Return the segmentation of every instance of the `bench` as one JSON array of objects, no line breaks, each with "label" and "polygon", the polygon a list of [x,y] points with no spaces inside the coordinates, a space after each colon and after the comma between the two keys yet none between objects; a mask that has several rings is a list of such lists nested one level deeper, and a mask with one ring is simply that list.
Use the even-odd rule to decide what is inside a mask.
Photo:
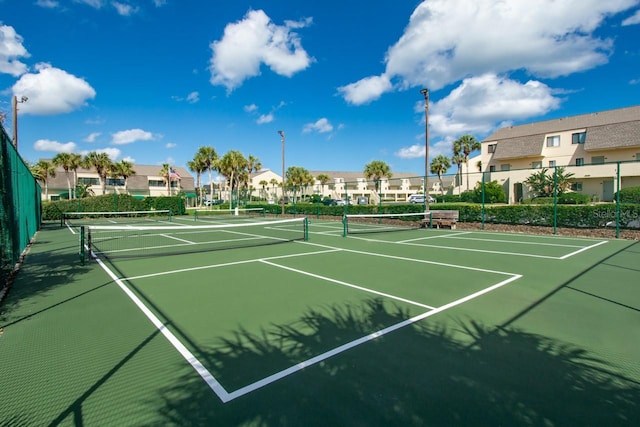
[{"label": "bench", "polygon": [[456,229],[456,224],[459,219],[459,211],[455,210],[435,210],[430,212],[429,217],[422,220],[422,227],[425,228],[430,226],[432,227],[434,226],[439,229],[441,226],[448,227],[452,229]]}]

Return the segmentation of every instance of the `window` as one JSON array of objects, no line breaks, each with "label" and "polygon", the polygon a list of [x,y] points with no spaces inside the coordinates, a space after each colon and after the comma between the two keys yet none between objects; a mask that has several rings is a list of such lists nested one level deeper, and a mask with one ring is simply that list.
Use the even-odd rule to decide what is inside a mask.
[{"label": "window", "polygon": [[575,182],[571,183],[571,190],[574,191],[582,191],[583,188],[582,183],[583,182]]},{"label": "window", "polygon": [[558,135],[554,136],[547,137],[547,147],[559,147],[560,145],[560,136]]},{"label": "window", "polygon": [[583,166],[584,164],[584,158],[576,158],[575,162],[576,166]]},{"label": "window", "polygon": [[586,132],[580,132],[578,133],[573,133],[572,136],[572,144],[584,144],[586,140]]},{"label": "window", "polygon": [[79,177],[77,183],[78,181],[78,184],[91,186],[94,185],[99,185],[99,179],[97,178],[83,177]]},{"label": "window", "polygon": [[555,167],[556,165],[556,161],[554,160],[550,160],[549,163],[549,167]]},{"label": "window", "polygon": [[495,172],[496,170],[496,166],[494,165],[490,165],[489,168],[489,172]]},{"label": "window", "polygon": [[539,169],[542,168],[542,161],[536,161],[531,163],[531,167],[535,169]]},{"label": "window", "polygon": [[107,181],[107,185],[110,186],[124,186],[124,179],[120,178],[108,178]]},{"label": "window", "polygon": [[149,180],[148,183],[149,187],[166,187],[166,185],[165,181],[161,180]]},{"label": "window", "polygon": [[591,163],[594,164],[604,164],[605,157],[603,156],[595,156],[591,158]]},{"label": "window", "polygon": [[510,164],[502,164],[501,167],[501,171],[510,171]]},{"label": "window", "polygon": [[489,144],[488,147],[488,153],[495,153],[496,147],[497,144]]}]

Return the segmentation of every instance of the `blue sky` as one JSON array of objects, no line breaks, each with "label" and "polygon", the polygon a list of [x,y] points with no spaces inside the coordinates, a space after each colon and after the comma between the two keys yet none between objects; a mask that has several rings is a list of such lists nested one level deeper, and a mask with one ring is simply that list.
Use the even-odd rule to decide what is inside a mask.
[{"label": "blue sky", "polygon": [[0,0],[0,111],[6,114],[5,127],[11,135],[11,96],[28,97],[28,102],[19,104],[19,150],[29,162],[52,157],[58,152],[106,151],[113,160],[127,159],[139,164],[169,164],[184,167],[201,145],[212,145],[220,156],[232,149],[259,158],[264,168],[281,171],[281,129],[286,135],[286,166],[300,166],[312,171],[360,171],[372,160],[383,160],[396,172],[424,173],[424,99],[419,89],[429,87],[430,158],[438,154],[451,155],[451,141],[469,132],[481,141],[498,127],[636,105],[640,104],[640,0],[509,0],[343,1],[325,0],[285,1],[117,0]]}]

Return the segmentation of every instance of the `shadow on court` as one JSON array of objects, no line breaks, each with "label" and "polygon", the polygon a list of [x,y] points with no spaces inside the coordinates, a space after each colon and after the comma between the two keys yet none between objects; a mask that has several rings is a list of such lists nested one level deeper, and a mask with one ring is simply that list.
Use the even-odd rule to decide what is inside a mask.
[{"label": "shadow on court", "polygon": [[[312,366],[298,373],[225,404],[213,402],[212,393],[196,375],[186,375],[172,387],[161,391],[165,404],[160,412],[164,418],[161,424],[184,425],[249,425],[273,426],[292,425],[320,426],[335,425],[365,426],[462,425],[631,425],[640,423],[640,383],[605,370],[602,363],[582,349],[510,327],[497,331],[476,322],[458,321],[455,331],[435,324],[424,322],[407,327]],[[339,337],[358,331],[372,331],[371,327],[392,320],[399,321],[406,318],[406,313],[386,309],[382,302],[374,299],[359,307],[334,306],[307,312],[297,327],[277,325],[257,336],[238,330],[235,338],[207,351],[207,359],[215,363],[216,371],[227,373],[221,382],[232,382],[231,373],[242,375],[245,371],[266,370],[272,364],[290,363],[316,355]],[[453,335],[462,331],[473,339],[473,345],[458,342]]]}]

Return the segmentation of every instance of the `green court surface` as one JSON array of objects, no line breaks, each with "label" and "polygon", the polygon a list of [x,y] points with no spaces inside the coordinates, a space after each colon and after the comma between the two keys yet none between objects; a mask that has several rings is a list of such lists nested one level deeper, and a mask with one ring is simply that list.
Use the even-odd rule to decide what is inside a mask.
[{"label": "green court surface", "polygon": [[[161,426],[172,425],[261,426],[586,425],[640,425],[640,246],[639,242],[453,230],[422,229],[343,236],[342,223],[311,219],[307,239],[269,245],[217,248],[180,254],[93,259],[80,263],[78,229],[52,224],[44,225],[0,310],[0,426]],[[174,216],[170,224],[185,227],[180,237],[168,231],[155,233],[175,245],[202,244],[206,239],[193,220]],[[270,218],[210,218],[206,223],[232,224],[266,221]],[[256,237],[255,230],[223,231],[246,239]],[[272,233],[291,232],[289,224],[273,224]]]}]

